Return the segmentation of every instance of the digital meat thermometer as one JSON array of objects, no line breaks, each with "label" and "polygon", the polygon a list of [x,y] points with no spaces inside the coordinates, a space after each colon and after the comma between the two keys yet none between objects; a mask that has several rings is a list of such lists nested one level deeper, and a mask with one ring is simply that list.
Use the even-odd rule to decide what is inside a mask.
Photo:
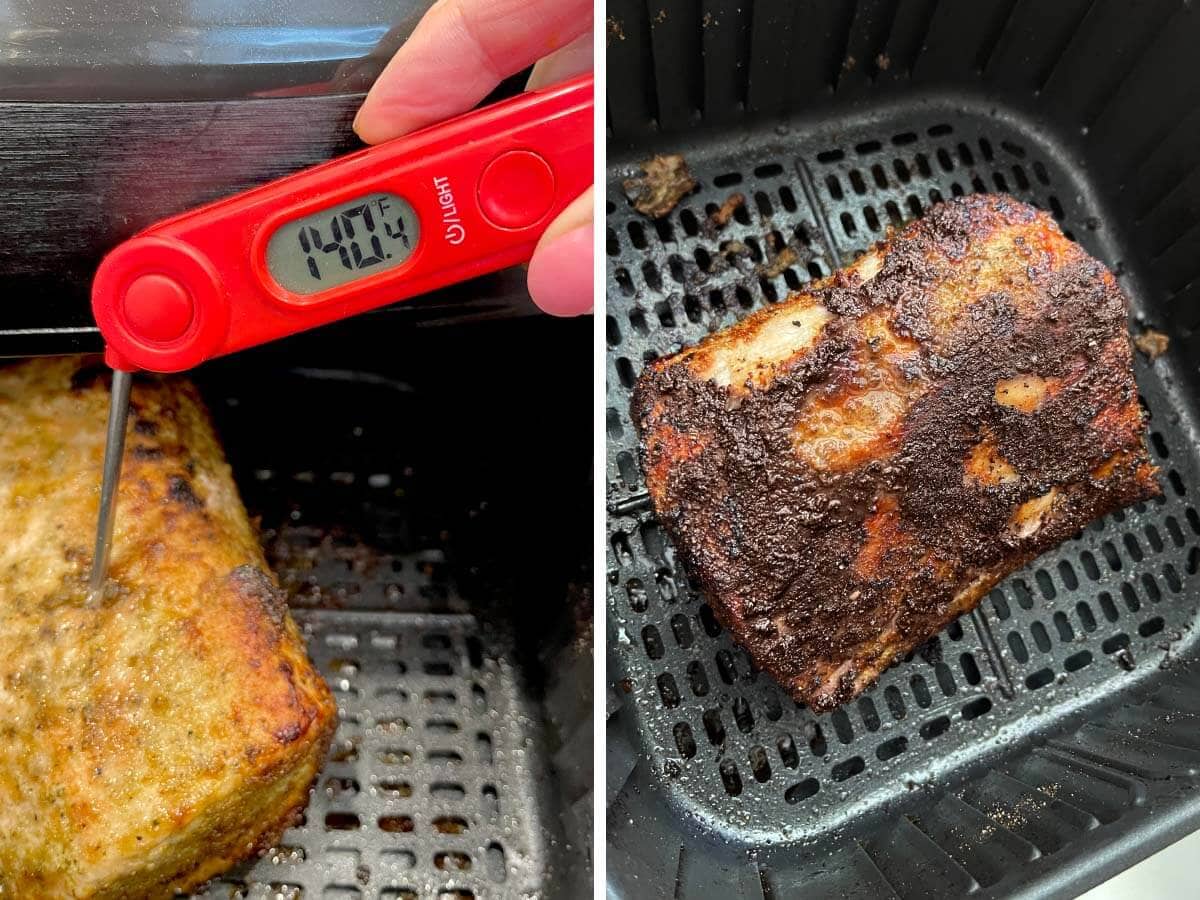
[{"label": "digital meat thermometer", "polygon": [[132,371],[180,372],[205,361],[527,261],[547,225],[593,182],[593,81],[588,74],[560,85],[527,93],[164,220],[125,241],[104,258],[93,281],[92,306],[114,374],[91,589],[100,591],[106,575]]}]

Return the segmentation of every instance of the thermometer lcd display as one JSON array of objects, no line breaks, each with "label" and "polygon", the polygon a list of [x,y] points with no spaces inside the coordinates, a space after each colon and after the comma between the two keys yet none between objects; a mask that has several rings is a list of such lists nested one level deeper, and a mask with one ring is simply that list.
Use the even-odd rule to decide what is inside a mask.
[{"label": "thermometer lcd display", "polygon": [[411,205],[398,195],[376,192],[283,224],[269,239],[266,254],[267,267],[274,280],[284,289],[300,294],[313,294],[399,266],[411,255],[419,239],[419,224]]}]

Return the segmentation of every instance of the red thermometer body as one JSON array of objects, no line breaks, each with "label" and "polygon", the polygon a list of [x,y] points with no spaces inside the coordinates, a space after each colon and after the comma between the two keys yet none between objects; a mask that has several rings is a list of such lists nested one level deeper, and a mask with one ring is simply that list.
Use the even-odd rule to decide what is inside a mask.
[{"label": "red thermometer body", "polygon": [[593,83],[590,75],[551,88],[530,92],[384,144],[372,147],[160,222],[116,247],[102,262],[93,281],[92,309],[107,346],[106,361],[116,370],[184,371],[210,358],[240,350],[528,260],[547,224],[593,182]]}]

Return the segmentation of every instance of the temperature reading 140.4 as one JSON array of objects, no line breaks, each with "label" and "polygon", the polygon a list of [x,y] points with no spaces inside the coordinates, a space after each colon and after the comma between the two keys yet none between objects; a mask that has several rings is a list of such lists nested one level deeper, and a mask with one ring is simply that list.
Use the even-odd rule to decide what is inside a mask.
[{"label": "temperature reading 140.4", "polygon": [[284,224],[272,236],[267,246],[266,261],[271,275],[281,287],[299,294],[312,294],[399,266],[411,255],[419,239],[419,224],[412,208],[402,197],[388,193],[377,193],[356,198],[336,207],[320,211]]}]

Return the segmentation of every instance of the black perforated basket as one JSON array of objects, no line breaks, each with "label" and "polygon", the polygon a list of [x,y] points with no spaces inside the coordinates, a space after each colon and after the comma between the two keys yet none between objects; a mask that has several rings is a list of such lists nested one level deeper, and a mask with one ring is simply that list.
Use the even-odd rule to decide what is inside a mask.
[{"label": "black perforated basket", "polygon": [[[424,329],[357,318],[203,366],[194,375],[210,407],[248,511],[259,521],[268,560],[282,582],[314,663],[332,688],[340,716],[337,731],[303,817],[265,855],[214,880],[200,896],[217,900],[510,900],[575,897],[590,888],[592,752],[589,465],[577,455],[544,453],[548,445],[585,446],[591,432],[590,411],[580,404],[550,419],[540,414],[546,366],[571,390],[585,394],[592,368],[585,353],[591,323],[540,318]],[[554,527],[528,493],[532,473],[555,483]]]},{"label": "black perforated basket", "polygon": [[[609,181],[607,195],[609,784],[608,885],[611,896],[639,898],[742,897],[1072,896],[1200,825],[1200,675],[1193,624],[1200,609],[1196,357],[1200,301],[1200,74],[1191,63],[1200,21],[1187,4],[1091,2],[860,2],[610,3],[608,14]],[[886,232],[944,197],[1003,190],[1051,212],[1066,232],[1112,268],[1131,299],[1133,332],[1154,328],[1170,337],[1169,352],[1153,361],[1138,353],[1136,373],[1165,496],[1107,517],[1005,581],[974,611],[889,672],[859,700],[821,717],[794,703],[723,634],[650,511],[638,463],[628,397],[641,367],[847,263]],[[665,218],[653,222],[631,209],[621,188],[638,161],[655,152],[682,152],[700,185]],[[718,235],[704,228],[706,218],[735,191],[748,201]]]}]

